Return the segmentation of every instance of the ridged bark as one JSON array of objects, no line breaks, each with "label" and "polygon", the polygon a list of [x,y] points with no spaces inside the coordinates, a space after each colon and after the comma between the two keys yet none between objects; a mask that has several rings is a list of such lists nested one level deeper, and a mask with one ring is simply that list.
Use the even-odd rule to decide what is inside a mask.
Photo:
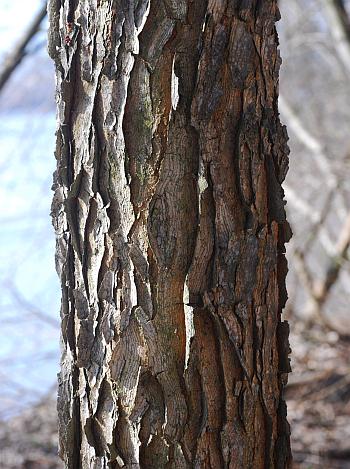
[{"label": "ridged bark", "polygon": [[58,402],[61,455],[67,468],[231,468],[285,468],[290,464],[289,429],[282,393],[289,367],[288,325],[280,319],[286,299],[284,243],[289,236],[281,187],[288,165],[287,135],[278,118],[277,89],[280,62],[275,22],[279,15],[275,0],[83,0],[49,1],[49,52],[56,64],[58,115],[58,126],[52,214],[57,238],[56,262],[62,285],[62,354]]}]

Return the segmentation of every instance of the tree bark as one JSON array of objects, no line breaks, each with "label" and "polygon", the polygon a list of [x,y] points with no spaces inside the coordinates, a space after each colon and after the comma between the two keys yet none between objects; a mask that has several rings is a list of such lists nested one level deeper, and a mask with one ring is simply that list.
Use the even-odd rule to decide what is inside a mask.
[{"label": "tree bark", "polygon": [[67,468],[284,468],[290,466],[289,429],[282,393],[289,367],[288,325],[280,319],[286,299],[284,243],[289,237],[281,185],[288,167],[287,133],[278,118],[277,89],[280,62],[275,22],[279,17],[276,1],[192,0],[51,0],[48,7],[50,23],[48,51],[56,63],[58,114],[57,146],[52,213],[57,239],[56,262],[62,285],[62,357],[58,397],[60,452]]}]

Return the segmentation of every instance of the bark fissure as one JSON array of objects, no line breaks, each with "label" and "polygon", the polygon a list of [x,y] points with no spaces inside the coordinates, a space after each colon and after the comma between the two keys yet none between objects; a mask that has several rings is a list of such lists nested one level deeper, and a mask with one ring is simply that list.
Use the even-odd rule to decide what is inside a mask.
[{"label": "bark fissure", "polygon": [[278,119],[277,94],[279,60],[275,25],[279,13],[274,0],[245,2],[173,0],[77,0],[73,2],[49,2],[50,54],[55,61],[58,92],[57,170],[55,174],[52,213],[57,238],[56,263],[62,286],[62,359],[59,388],[60,453],[68,468],[237,468],[288,467],[290,459],[289,434],[282,394],[289,368],[288,326],[280,320],[286,298],[284,242],[289,238],[281,186],[287,167],[286,133]]}]

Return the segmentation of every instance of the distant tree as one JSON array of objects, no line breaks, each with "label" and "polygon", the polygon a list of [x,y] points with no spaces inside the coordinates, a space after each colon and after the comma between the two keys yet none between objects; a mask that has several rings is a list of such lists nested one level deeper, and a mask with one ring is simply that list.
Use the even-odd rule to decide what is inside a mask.
[{"label": "distant tree", "polygon": [[57,238],[56,262],[62,285],[62,356],[58,399],[60,451],[67,468],[287,468],[290,460],[289,429],[282,393],[289,367],[288,325],[280,319],[286,299],[284,242],[290,237],[281,187],[288,165],[287,135],[278,118],[277,89],[280,62],[275,22],[280,17],[275,0],[236,1],[162,0],[69,1],[49,1],[49,51],[56,64],[58,112],[57,157],[52,212]]}]

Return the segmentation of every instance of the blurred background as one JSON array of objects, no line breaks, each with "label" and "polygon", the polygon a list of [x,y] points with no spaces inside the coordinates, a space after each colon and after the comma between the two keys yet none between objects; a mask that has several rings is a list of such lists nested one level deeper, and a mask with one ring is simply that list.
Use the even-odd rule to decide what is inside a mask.
[{"label": "blurred background", "polygon": [[[350,273],[349,251],[350,235],[350,0],[280,0],[282,19],[278,25],[283,60],[280,83],[280,109],[282,121],[287,125],[290,138],[290,168],[284,187],[288,202],[287,211],[294,235],[287,252],[290,270],[288,278],[289,300],[285,315],[291,323],[292,373],[286,391],[295,468],[350,469],[350,317],[349,313]],[[60,292],[54,265],[54,238],[50,220],[51,184],[55,164],[54,151],[55,130],[54,71],[46,52],[47,22],[43,0],[0,0],[0,350],[0,468],[63,468],[57,457],[57,439],[55,409],[56,376],[59,362],[59,314]]]}]

